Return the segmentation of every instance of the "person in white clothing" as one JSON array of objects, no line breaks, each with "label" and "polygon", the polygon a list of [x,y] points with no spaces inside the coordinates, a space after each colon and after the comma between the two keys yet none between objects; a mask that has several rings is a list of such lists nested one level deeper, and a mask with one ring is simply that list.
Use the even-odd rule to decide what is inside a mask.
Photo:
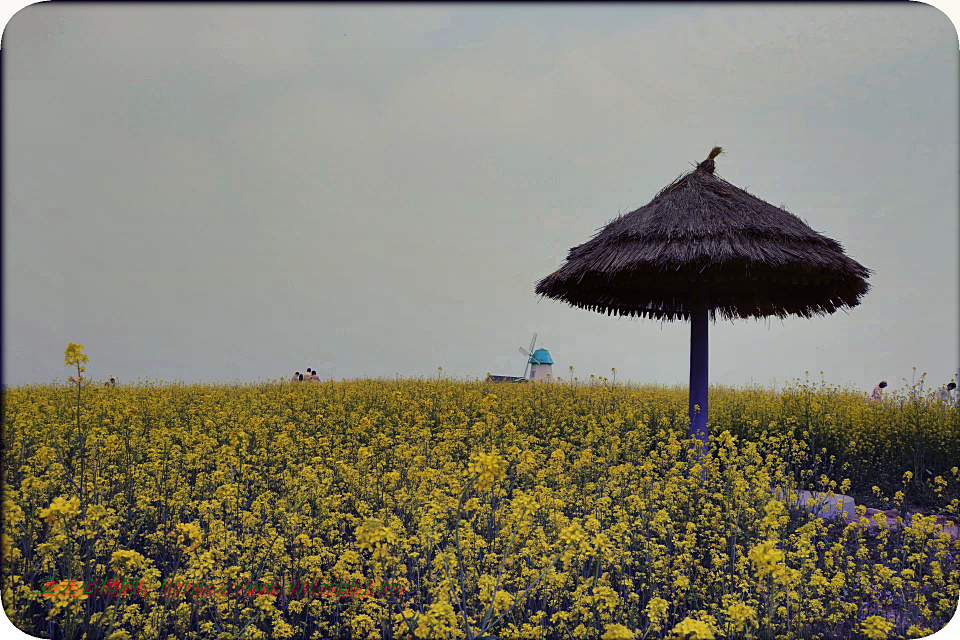
[{"label": "person in white clothing", "polygon": [[950,382],[940,390],[939,399],[948,406],[953,406],[957,404],[957,394],[956,392],[957,386],[955,382]]}]

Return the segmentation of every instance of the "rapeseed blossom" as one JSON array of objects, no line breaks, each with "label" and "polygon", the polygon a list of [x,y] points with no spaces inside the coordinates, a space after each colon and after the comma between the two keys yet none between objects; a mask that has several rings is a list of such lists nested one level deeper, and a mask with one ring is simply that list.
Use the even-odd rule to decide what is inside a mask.
[{"label": "rapeseed blossom", "polygon": [[[466,638],[468,627],[473,637],[610,639],[787,637],[919,637],[940,628],[953,614],[960,587],[959,548],[948,532],[960,506],[955,452],[960,446],[960,411],[910,398],[869,406],[854,392],[802,383],[783,391],[711,389],[710,451],[692,462],[686,440],[687,398],[682,389],[615,387],[602,381],[502,387],[442,380],[364,381],[293,386],[283,382],[244,386],[154,385],[70,393],[54,386],[4,390],[3,528],[0,534],[6,614],[31,635],[123,637],[368,638]],[[860,507],[851,522],[814,519],[784,497],[797,489],[851,492]],[[404,589],[362,598],[296,597],[242,586],[264,584],[399,584]],[[68,577],[88,574],[93,581],[117,575],[145,588],[121,597],[78,597]],[[201,597],[163,593],[163,584],[201,584]],[[45,583],[68,583],[65,597],[43,596]],[[248,596],[206,591],[208,585],[231,585]],[[83,348],[76,344],[64,357],[83,367]],[[927,516],[907,511],[922,502]],[[879,509],[870,519],[861,503]]]},{"label": "rapeseed blossom", "polygon": [[649,602],[646,607],[645,612],[648,618],[651,627],[654,631],[658,631],[663,628],[663,624],[666,618],[666,614],[668,610],[669,604],[666,600],[655,596]]},{"label": "rapeseed blossom", "polygon": [[707,623],[690,618],[686,618],[671,629],[672,638],[676,640],[715,640],[714,630]]},{"label": "rapeseed blossom", "polygon": [[727,614],[731,622],[732,627],[737,633],[749,635],[758,628],[758,622],[757,613],[755,609],[741,602],[736,602],[728,607]]},{"label": "rapeseed blossom", "polygon": [[67,499],[62,496],[57,496],[47,508],[40,510],[39,514],[42,519],[49,523],[53,522],[59,518],[65,518],[78,515],[80,511],[80,503],[79,498],[75,497]]},{"label": "rapeseed blossom", "polygon": [[506,469],[505,461],[495,452],[491,453],[479,453],[474,456],[468,468],[469,473],[478,476],[475,485],[479,491],[485,491],[489,489],[495,481],[501,480],[505,477]]},{"label": "rapeseed blossom", "polygon": [[890,631],[894,628],[894,624],[882,617],[874,615],[866,618],[862,624],[862,629],[865,636],[871,640],[886,640]]},{"label": "rapeseed blossom", "polygon": [[50,601],[50,611],[47,618],[55,618],[62,610],[71,610],[75,613],[79,611],[79,602],[90,597],[83,592],[83,582],[79,581],[70,581],[68,580],[49,585],[47,590],[43,592],[42,597]]},{"label": "rapeseed blossom", "polygon": [[603,640],[634,640],[636,634],[623,625],[619,624],[607,624],[604,633],[600,638]]}]

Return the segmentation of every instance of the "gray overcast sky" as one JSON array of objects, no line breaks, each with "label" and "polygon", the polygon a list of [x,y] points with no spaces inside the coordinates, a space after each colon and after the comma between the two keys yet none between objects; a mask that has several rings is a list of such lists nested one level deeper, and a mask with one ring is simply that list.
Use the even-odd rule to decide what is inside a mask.
[{"label": "gray overcast sky", "polygon": [[958,273],[958,36],[948,17],[931,6],[918,4],[513,6],[319,5],[31,5],[13,17],[3,35],[3,378],[8,385],[67,378],[62,353],[69,341],[85,344],[92,378],[225,381],[282,378],[313,365],[324,378],[437,375],[520,374],[532,332],[556,360],[555,373],[606,376],[670,384],[688,381],[689,324],[612,318],[536,297],[533,285],[616,214],[637,208],[720,144],[717,174],[776,205],[783,204],[876,273],[861,306],[823,318],[711,324],[710,380],[718,384],[770,384],[825,371],[827,381],[870,389],[882,377],[897,387],[916,365],[939,386],[960,368]]}]

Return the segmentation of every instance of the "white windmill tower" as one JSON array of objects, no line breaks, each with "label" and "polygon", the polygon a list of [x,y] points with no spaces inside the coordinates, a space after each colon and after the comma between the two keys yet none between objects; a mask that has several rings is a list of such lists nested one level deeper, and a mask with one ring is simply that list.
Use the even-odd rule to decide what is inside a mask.
[{"label": "white windmill tower", "polygon": [[[546,349],[542,348],[534,350],[537,334],[535,333],[532,340],[529,351],[522,348],[519,349],[521,353],[528,357],[527,365],[529,366],[529,379],[532,381],[542,380],[552,378],[552,367],[553,361],[549,353]],[[527,369],[525,366],[524,378],[527,378]]]}]

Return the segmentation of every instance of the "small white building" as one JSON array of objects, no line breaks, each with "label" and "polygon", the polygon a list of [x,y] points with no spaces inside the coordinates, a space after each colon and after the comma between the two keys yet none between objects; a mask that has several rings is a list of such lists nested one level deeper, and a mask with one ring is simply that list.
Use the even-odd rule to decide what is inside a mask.
[{"label": "small white building", "polygon": [[549,353],[546,349],[541,348],[536,350],[530,358],[528,362],[531,366],[530,370],[529,379],[532,381],[552,379],[552,367],[553,361]]}]

